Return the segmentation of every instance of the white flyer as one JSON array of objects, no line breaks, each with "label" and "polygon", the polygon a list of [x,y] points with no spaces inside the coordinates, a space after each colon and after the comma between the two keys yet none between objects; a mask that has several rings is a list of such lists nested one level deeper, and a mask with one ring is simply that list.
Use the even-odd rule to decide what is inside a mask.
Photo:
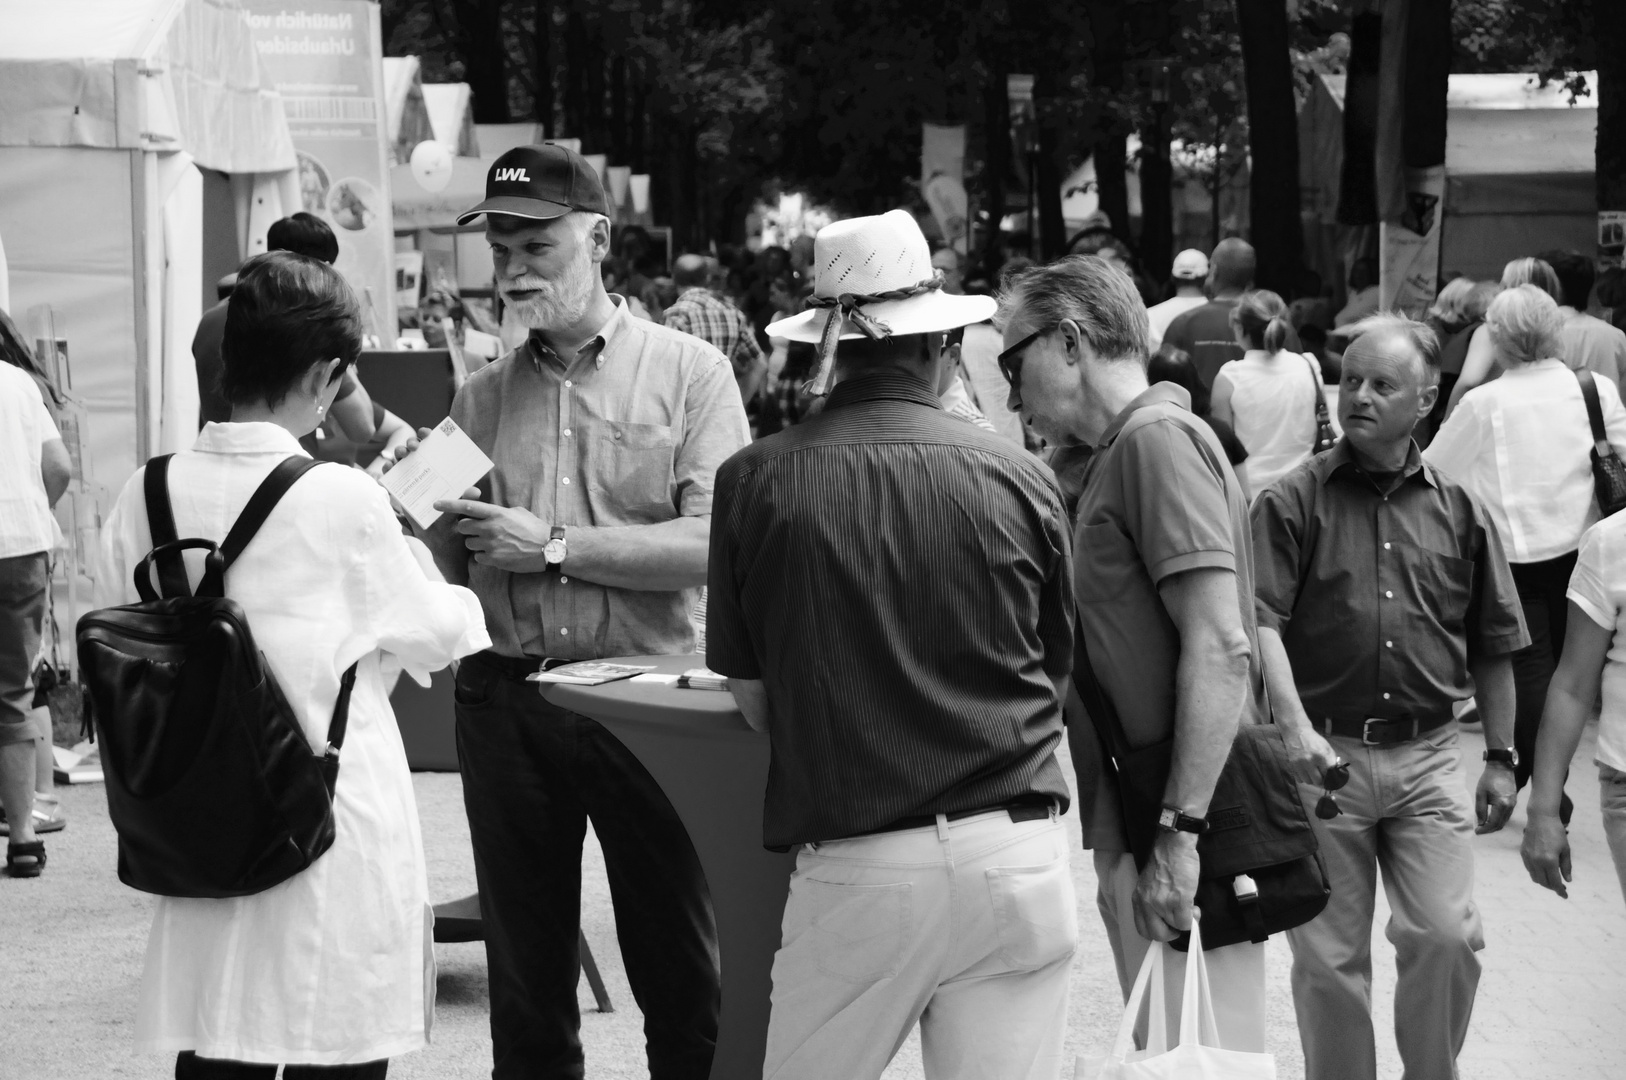
[{"label": "white flyer", "polygon": [[458,498],[493,468],[493,463],[451,418],[447,417],[423,440],[418,449],[385,473],[381,482],[420,527],[428,528],[442,515],[433,505],[437,501]]}]

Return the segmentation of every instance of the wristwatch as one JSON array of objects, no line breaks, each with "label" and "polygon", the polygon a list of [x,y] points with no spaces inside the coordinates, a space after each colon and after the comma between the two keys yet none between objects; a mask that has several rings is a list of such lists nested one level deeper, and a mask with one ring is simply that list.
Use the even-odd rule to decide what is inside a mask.
[{"label": "wristwatch", "polygon": [[1189,815],[1176,807],[1164,805],[1161,810],[1158,822],[1159,828],[1171,832],[1186,832],[1200,835],[1208,830],[1208,824],[1206,819]]},{"label": "wristwatch", "polygon": [[1518,751],[1513,748],[1503,748],[1501,749],[1486,749],[1483,753],[1483,760],[1488,763],[1493,762],[1504,764],[1511,768],[1516,768],[1519,761]]},{"label": "wristwatch", "polygon": [[552,526],[550,538],[543,547],[543,553],[547,564],[546,568],[550,571],[557,571],[567,556],[567,545],[565,537],[565,528],[561,526]]}]

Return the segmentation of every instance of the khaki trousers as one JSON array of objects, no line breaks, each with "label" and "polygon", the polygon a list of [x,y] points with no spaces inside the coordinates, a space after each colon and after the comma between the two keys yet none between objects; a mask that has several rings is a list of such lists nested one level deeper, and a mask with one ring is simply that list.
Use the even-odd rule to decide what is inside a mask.
[{"label": "khaki trousers", "polygon": [[1599,768],[1601,813],[1607,840],[1624,896],[1626,896],[1626,773],[1600,762]]},{"label": "khaki trousers", "polygon": [[[1265,1053],[1265,945],[1243,943],[1204,951],[1214,1002],[1217,1030],[1224,1049],[1257,1053]],[[1132,854],[1098,851],[1093,855],[1098,881],[1098,906],[1116,962],[1121,991],[1126,1000],[1151,944],[1136,931],[1131,902],[1138,874]],[[1185,954],[1173,953],[1174,963],[1165,968],[1166,1006],[1169,1026],[1177,1029],[1180,1019],[1185,970]],[[1137,1027],[1137,1042],[1145,1046],[1146,1021],[1144,1016]]]},{"label": "khaki trousers", "polygon": [[1070,969],[1077,942],[1077,915],[1066,831],[1056,817],[1016,823],[1002,810],[928,827],[810,845],[800,849],[783,918],[783,937],[772,970],[772,1008],[763,1076],[769,1080],[875,1080],[919,1022],[927,1080],[1057,1080],[1063,1065]]},{"label": "khaki trousers", "polygon": [[[1398,977],[1395,1006],[1395,1031],[1406,1080],[1456,1080],[1456,1060],[1465,1039],[1481,970],[1476,954],[1484,945],[1479,914],[1472,900],[1474,811],[1463,780],[1455,723],[1432,737],[1384,747],[1365,747],[1356,739],[1333,737],[1333,748],[1351,766],[1349,783],[1335,796],[1344,813],[1328,822],[1313,817],[1333,889],[1328,906],[1316,920],[1287,933],[1294,952],[1292,982],[1308,1080],[1375,1080],[1376,1061],[1371,1003],[1371,933],[1379,869],[1392,912],[1385,934],[1396,950]],[[1312,805],[1322,789],[1303,784],[1301,791]]]}]

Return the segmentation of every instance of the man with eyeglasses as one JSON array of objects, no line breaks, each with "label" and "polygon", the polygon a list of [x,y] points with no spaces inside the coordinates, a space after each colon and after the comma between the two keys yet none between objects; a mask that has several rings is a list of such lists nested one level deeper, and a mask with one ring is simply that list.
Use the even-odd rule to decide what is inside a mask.
[{"label": "man with eyeglasses", "polygon": [[[1241,723],[1262,723],[1267,713],[1254,629],[1252,562],[1247,499],[1213,431],[1190,411],[1188,391],[1172,383],[1147,384],[1148,316],[1133,283],[1122,271],[1097,256],[1074,256],[1028,271],[1011,282],[997,318],[1006,346],[999,363],[1011,385],[1010,405],[1033,432],[1064,451],[1093,446],[1074,519],[1075,596],[1089,667],[1074,663],[1076,684],[1093,674],[1136,750],[1173,738],[1173,765],[1164,790],[1157,840],[1143,868],[1129,849],[1115,778],[1073,698],[1069,742],[1075,765],[1085,846],[1094,850],[1101,911],[1125,996],[1152,942],[1172,939],[1190,928],[1199,868],[1196,846],[1214,786]],[[1222,1045],[1229,1049],[1264,1051],[1264,945],[1242,943],[1206,952]],[[1168,979],[1170,1015],[1178,1015],[1182,975]]]},{"label": "man with eyeglasses", "polygon": [[[1396,1037],[1407,1080],[1454,1080],[1477,988],[1483,937],[1473,897],[1473,835],[1502,829],[1515,806],[1514,691],[1510,654],[1529,641],[1511,571],[1485,509],[1421,458],[1410,434],[1438,393],[1439,348],[1430,328],[1400,317],[1380,314],[1357,325],[1343,362],[1339,410],[1344,436],[1334,448],[1307,461],[1262,493],[1251,514],[1258,578],[1257,617],[1271,704],[1310,798],[1325,790],[1316,807],[1318,837],[1333,891],[1321,916],[1287,933],[1294,955],[1292,983],[1309,1080],[1373,1080],[1376,1070],[1371,999],[1372,917],[1379,869],[1393,913],[1387,932],[1397,954]],[[1453,702],[1476,696],[1489,748],[1474,807],[1463,782]]]}]

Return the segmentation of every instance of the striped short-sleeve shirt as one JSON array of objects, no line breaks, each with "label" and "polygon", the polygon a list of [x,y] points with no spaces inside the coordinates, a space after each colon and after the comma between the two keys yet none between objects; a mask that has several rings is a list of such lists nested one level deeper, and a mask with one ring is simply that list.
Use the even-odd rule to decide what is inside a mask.
[{"label": "striped short-sleeve shirt", "polygon": [[1071,554],[1061,497],[1047,469],[1023,450],[946,414],[928,384],[906,372],[889,368],[840,382],[820,416],[736,453],[718,470],[710,553],[707,662],[719,674],[764,681],[770,701],[771,760],[764,818],[764,844],[772,849],[862,834],[909,816],[977,809],[1029,798],[1067,803],[1067,789],[1054,753],[1063,731],[1054,680],[1070,673],[1072,640]]}]

